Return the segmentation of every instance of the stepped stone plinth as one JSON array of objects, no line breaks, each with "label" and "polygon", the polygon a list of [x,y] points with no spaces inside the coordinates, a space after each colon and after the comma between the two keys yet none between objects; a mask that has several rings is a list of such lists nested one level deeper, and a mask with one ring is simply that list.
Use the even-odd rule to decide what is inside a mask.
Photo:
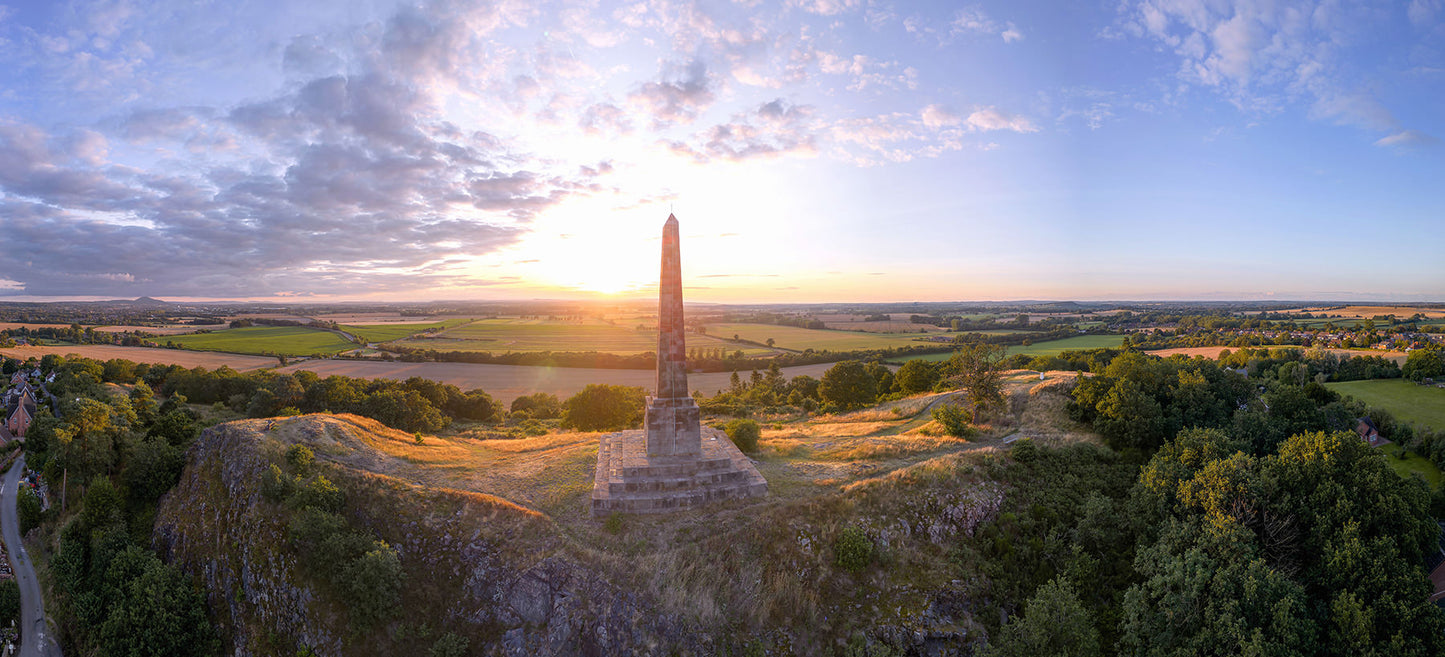
[{"label": "stepped stone plinth", "polygon": [[659,293],[659,317],[656,396],[646,398],[644,430],[609,434],[601,439],[592,502],[594,517],[616,512],[647,513],[689,508],[717,500],[766,496],[767,484],[751,462],[722,432],[700,426],[700,409],[688,393],[678,221],[671,214],[664,226]]}]

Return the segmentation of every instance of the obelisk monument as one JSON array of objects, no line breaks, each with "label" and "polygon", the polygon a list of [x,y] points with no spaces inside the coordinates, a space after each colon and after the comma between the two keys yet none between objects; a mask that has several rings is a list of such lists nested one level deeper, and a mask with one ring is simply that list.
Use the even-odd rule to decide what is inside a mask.
[{"label": "obelisk monument", "polygon": [[685,332],[680,263],[679,224],[675,216],[670,214],[663,229],[659,291],[659,317],[655,396],[647,398],[645,412],[645,425],[648,456],[696,456],[701,451],[700,412],[688,389],[685,356]]},{"label": "obelisk monument", "polygon": [[657,372],[655,395],[646,398],[643,429],[601,435],[590,510],[595,518],[614,513],[656,513],[690,508],[714,502],[767,496],[767,483],[750,460],[723,432],[700,425],[700,408],[689,394],[686,370],[686,354],[678,220],[671,214],[664,225],[659,290]]}]

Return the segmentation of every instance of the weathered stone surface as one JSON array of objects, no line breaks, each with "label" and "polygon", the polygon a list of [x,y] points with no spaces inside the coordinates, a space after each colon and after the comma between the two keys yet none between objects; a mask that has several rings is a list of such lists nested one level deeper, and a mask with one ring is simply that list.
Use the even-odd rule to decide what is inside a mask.
[{"label": "weathered stone surface", "polygon": [[768,485],[753,465],[726,437],[712,429],[702,430],[700,409],[688,393],[678,220],[670,214],[664,226],[659,287],[659,316],[656,395],[646,399],[644,430],[610,434],[601,440],[592,498],[592,513],[597,517],[614,512],[649,513],[687,508],[718,500],[766,496]]}]

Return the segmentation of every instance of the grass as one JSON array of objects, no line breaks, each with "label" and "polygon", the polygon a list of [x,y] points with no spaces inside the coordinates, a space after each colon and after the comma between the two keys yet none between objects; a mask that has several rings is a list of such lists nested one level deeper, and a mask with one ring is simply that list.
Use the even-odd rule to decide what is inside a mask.
[{"label": "grass", "polygon": [[763,343],[774,338],[776,347],[796,351],[803,351],[807,349],[835,351],[865,350],[930,344],[917,339],[939,333],[871,333],[859,331],[824,330],[765,324],[736,323],[706,324],[707,335],[730,340],[734,334],[745,340]]},{"label": "grass", "polygon": [[1444,481],[1445,477],[1435,465],[1427,459],[1417,454],[1412,453],[1405,459],[1400,459],[1399,456],[1403,449],[1400,445],[1391,443],[1378,448],[1385,453],[1387,462],[1400,476],[1407,479],[1417,474],[1429,484],[1433,489],[1439,489]]},{"label": "grass", "polygon": [[168,337],[158,341],[164,343],[174,343],[186,349],[247,354],[272,354],[290,356],[301,356],[317,354],[329,355],[357,348],[355,344],[332,332],[306,327],[268,327],[262,326],[220,330],[209,333],[192,334]]},{"label": "grass", "polygon": [[1327,387],[1342,394],[1351,396],[1369,405],[1385,409],[1399,420],[1417,424],[1437,430],[1445,430],[1445,389],[1421,386],[1404,379],[1376,380],[1327,383]]},{"label": "grass", "polygon": [[455,318],[438,322],[421,324],[341,325],[341,330],[362,338],[370,342],[384,342],[406,338],[416,334],[434,330],[451,328],[468,323],[471,319],[461,318]]},{"label": "grass", "polygon": [[[1026,346],[1022,345],[1009,346],[1007,352],[1010,356],[1021,353],[1033,356],[1050,355],[1058,355],[1065,351],[1073,351],[1103,348],[1116,348],[1121,347],[1123,336],[1113,335],[1084,335],[1058,340],[1041,342]],[[889,362],[902,363],[908,360],[945,361],[952,357],[952,352],[947,353],[929,354],[900,358]]]}]

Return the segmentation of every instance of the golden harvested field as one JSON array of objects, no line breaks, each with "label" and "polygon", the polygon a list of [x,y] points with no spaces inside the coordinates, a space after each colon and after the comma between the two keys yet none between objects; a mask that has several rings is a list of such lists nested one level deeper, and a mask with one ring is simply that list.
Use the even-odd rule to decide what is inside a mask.
[{"label": "golden harvested field", "polygon": [[[1222,351],[1236,351],[1240,348],[1219,346],[1203,347],[1175,348],[1148,351],[1148,353],[1166,358],[1173,355],[1182,354],[1190,357],[1201,356],[1211,359],[1217,359]],[[1325,350],[1340,356],[1380,356],[1394,361],[1399,364],[1403,364],[1407,356],[1405,352],[1368,349],[1341,349],[1334,348]],[[1274,348],[1285,348],[1308,349],[1304,347],[1270,347]]]},{"label": "golden harvested field", "polygon": [[1418,313],[1424,315],[1428,319],[1438,319],[1445,318],[1445,307],[1434,306],[1424,307],[1380,305],[1351,305],[1341,308],[1327,308],[1321,306],[1301,308],[1285,311],[1295,313],[1299,312],[1326,313],[1332,317],[1338,315],[1344,318],[1351,318],[1362,319],[1385,315],[1394,315],[1399,318],[1408,318]]},{"label": "golden harvested field", "polygon": [[[314,372],[321,376],[340,375],[370,379],[383,378],[402,380],[415,376],[455,385],[464,390],[480,388],[499,401],[508,404],[515,398],[536,392],[547,392],[565,399],[591,383],[637,386],[654,389],[656,373],[652,370],[632,370],[589,368],[556,368],[504,365],[457,363],[413,363],[378,361],[334,360],[308,360],[276,370],[286,372],[302,370]],[[730,373],[694,373],[689,375],[689,388],[711,395],[729,385]],[[818,379],[833,364],[818,364],[781,369],[785,376],[808,375]],[[750,373],[743,372],[739,375],[746,379]]]},{"label": "golden harvested field", "polygon": [[36,324],[24,323],[0,322],[0,330],[5,330],[21,328],[33,329],[46,328],[69,328],[69,324]]},{"label": "golden harvested field", "polygon": [[190,351],[185,350],[107,345],[33,346],[0,349],[0,353],[10,358],[27,359],[33,357],[37,359],[52,353],[64,356],[72,354],[98,360],[123,359],[137,362],[180,365],[187,368],[202,367],[212,369],[227,366],[239,371],[263,368],[278,365],[277,358],[223,353]]}]

